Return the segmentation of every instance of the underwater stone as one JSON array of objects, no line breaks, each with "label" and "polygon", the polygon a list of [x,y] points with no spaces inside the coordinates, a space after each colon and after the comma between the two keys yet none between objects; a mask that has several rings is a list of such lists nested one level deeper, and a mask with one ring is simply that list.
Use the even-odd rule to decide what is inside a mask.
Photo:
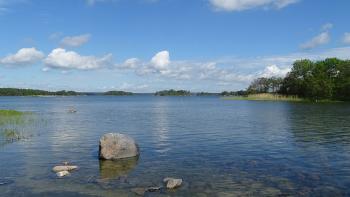
[{"label": "underwater stone", "polygon": [[125,158],[134,157],[139,155],[139,149],[134,139],[126,135],[118,133],[109,133],[104,135],[103,135],[100,140],[99,147],[99,155],[100,159],[111,160],[113,160]]},{"label": "underwater stone", "polygon": [[61,172],[57,172],[56,174],[58,177],[62,177],[66,176],[70,174],[68,171],[59,171]]},{"label": "underwater stone", "polygon": [[54,172],[69,171],[74,170],[78,168],[78,166],[70,166],[66,165],[64,166],[56,166],[52,169]]}]

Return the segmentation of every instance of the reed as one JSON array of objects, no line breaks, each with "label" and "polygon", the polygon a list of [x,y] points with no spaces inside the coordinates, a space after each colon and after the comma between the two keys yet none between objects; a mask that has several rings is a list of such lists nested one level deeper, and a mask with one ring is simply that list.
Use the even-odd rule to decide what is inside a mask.
[{"label": "reed", "polygon": [[265,101],[282,101],[301,102],[306,100],[296,96],[290,95],[286,95],[267,93],[263,93],[259,94],[252,94],[245,96],[239,96],[225,97],[222,99],[229,100],[248,100]]}]

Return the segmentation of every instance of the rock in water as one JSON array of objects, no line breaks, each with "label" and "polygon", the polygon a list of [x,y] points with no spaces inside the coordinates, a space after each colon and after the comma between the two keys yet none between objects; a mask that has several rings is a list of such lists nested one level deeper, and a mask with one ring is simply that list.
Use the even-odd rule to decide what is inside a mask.
[{"label": "rock in water", "polygon": [[74,170],[78,168],[78,166],[70,166],[66,165],[64,166],[56,166],[52,169],[54,172],[69,171]]},{"label": "rock in water", "polygon": [[165,186],[169,189],[173,189],[178,187],[181,186],[182,182],[182,179],[168,178],[170,177],[166,178],[162,181],[167,185]]},{"label": "rock in water", "polygon": [[70,174],[68,171],[59,171],[61,172],[57,172],[56,174],[58,177],[62,177],[66,176]]},{"label": "rock in water", "polygon": [[139,150],[138,146],[134,140],[130,137],[126,135],[117,133],[109,133],[104,135],[103,135],[100,140],[99,149],[99,155],[100,159],[111,160],[113,160],[125,158],[134,157],[139,155]]}]

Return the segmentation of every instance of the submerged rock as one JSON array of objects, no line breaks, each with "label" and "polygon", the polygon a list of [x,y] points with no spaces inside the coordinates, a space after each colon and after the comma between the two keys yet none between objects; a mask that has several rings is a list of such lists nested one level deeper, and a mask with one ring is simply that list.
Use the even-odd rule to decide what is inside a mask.
[{"label": "submerged rock", "polygon": [[173,189],[181,186],[183,180],[182,179],[178,179],[167,177],[169,178],[166,178],[162,181],[167,185],[165,186],[169,189]]},{"label": "submerged rock", "polygon": [[63,177],[66,176],[70,174],[68,171],[60,171],[55,174],[59,177]]},{"label": "submerged rock", "polygon": [[125,176],[131,171],[132,171],[137,164],[138,160],[138,157],[130,157],[132,158],[128,158],[117,160],[100,160],[99,164],[100,172],[100,177],[103,179],[116,179],[120,177]]},{"label": "submerged rock", "polygon": [[57,173],[57,172],[66,171],[70,171],[74,170],[78,168],[78,166],[71,166],[66,165],[62,166],[56,166],[51,170],[53,171]]},{"label": "submerged rock", "polygon": [[126,135],[118,133],[109,133],[104,135],[103,135],[100,140],[99,147],[99,155],[100,159],[109,160],[113,160],[125,158],[134,157],[139,155],[139,150],[138,146],[134,140],[130,137]]}]

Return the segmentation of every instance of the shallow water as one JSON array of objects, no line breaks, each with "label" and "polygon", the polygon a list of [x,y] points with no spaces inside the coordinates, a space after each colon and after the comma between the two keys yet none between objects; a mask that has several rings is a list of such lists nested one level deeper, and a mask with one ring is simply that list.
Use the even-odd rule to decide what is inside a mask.
[{"label": "shallow water", "polygon": [[[350,196],[350,104],[322,104],[248,101],[228,101],[213,97],[155,97],[151,96],[107,97],[90,96],[86,97],[0,97],[0,109],[13,109],[32,112],[35,120],[27,125],[16,126],[29,133],[27,138],[0,146],[0,196],[137,196],[132,189],[162,186],[162,179],[169,176],[183,178],[184,182],[181,188],[171,191],[163,190],[156,192],[147,192],[144,196],[306,196]],[[135,138],[142,150],[139,159],[111,163],[101,162],[97,158],[99,137],[108,132],[123,132]],[[69,176],[62,179],[56,178],[50,168],[64,161],[68,161],[80,167]],[[67,113],[70,107],[76,108],[78,113]]]}]

